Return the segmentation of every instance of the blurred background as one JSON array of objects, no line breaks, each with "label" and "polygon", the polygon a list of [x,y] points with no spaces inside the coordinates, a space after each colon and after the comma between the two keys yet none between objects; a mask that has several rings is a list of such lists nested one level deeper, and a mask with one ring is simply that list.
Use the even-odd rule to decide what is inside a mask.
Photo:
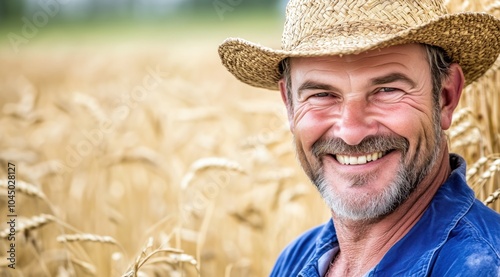
[{"label": "blurred background", "polygon": [[99,18],[107,18],[111,20],[122,18],[129,19],[133,18],[142,20],[161,19],[165,19],[165,16],[171,16],[180,12],[192,12],[213,13],[215,9],[223,9],[234,12],[235,8],[242,9],[252,9],[256,11],[263,10],[274,10],[279,11],[284,9],[287,1],[279,0],[268,1],[260,0],[249,1],[239,0],[223,0],[219,1],[207,0],[109,0],[102,1],[94,0],[49,0],[45,1],[33,0],[5,0],[0,5],[2,18],[14,20],[22,16],[30,16],[35,12],[39,10],[40,6],[51,6],[60,5],[59,11],[53,17],[69,21],[86,21]]},{"label": "blurred background", "polygon": [[[32,40],[30,31],[37,34],[38,39],[34,39],[33,42],[46,38],[49,34],[58,33],[64,36],[74,35],[68,38],[73,39],[77,36],[89,35],[84,32],[114,37],[125,32],[129,40],[131,35],[145,36],[150,39],[152,35],[158,35],[164,38],[169,35],[180,35],[189,36],[196,35],[204,37],[220,38],[220,33],[231,34],[236,30],[241,34],[241,25],[246,25],[257,34],[264,30],[255,27],[266,26],[266,33],[274,31],[282,25],[281,21],[284,17],[285,1],[281,0],[268,1],[258,0],[251,1],[243,0],[107,0],[103,1],[93,0],[5,0],[0,3],[0,16],[1,28],[5,34],[12,33],[22,36],[25,30],[24,38]],[[3,35],[3,40],[8,37]]]},{"label": "blurred background", "polygon": [[[237,81],[220,63],[216,48],[226,37],[239,37],[279,49],[286,1],[274,0],[1,0],[0,5],[0,208],[0,276],[267,276],[283,247],[305,230],[329,220],[329,213],[314,187],[310,184],[296,160],[285,112],[279,93],[250,87]],[[462,154],[469,163],[468,181],[479,197],[498,211],[500,156],[500,65],[499,60],[483,78],[466,89],[449,134],[452,151]],[[7,218],[8,164],[16,166],[16,270],[9,269],[4,256],[9,247]],[[476,1],[446,0],[450,11],[488,11],[500,17],[499,1]]]},{"label": "blurred background", "polygon": [[[279,48],[284,15],[284,1],[209,0],[200,1],[158,0],[126,1],[65,0],[6,0],[0,3],[0,179],[6,180],[8,163],[15,164],[17,169],[17,184],[16,212],[19,220],[16,249],[17,261],[16,270],[9,270],[6,263],[0,264],[1,276],[267,276],[280,250],[295,236],[328,218],[328,213],[296,163],[283,107],[278,93],[249,87],[240,83],[222,67],[216,49],[226,37],[236,36]],[[0,182],[0,206],[6,207],[6,182]],[[0,251],[5,254],[9,245],[1,231]],[[6,228],[6,214],[2,208],[0,230]],[[305,207],[317,210],[313,216],[307,214]]]}]

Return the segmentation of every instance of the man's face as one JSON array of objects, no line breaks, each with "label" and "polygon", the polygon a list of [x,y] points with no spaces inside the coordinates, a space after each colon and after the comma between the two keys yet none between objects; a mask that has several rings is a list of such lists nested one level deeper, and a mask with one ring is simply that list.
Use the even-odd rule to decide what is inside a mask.
[{"label": "man's face", "polygon": [[441,134],[439,107],[433,100],[431,74],[424,47],[419,45],[401,45],[356,55],[291,59],[292,99],[286,99],[292,103],[289,113],[290,122],[300,162],[307,174],[317,187],[334,213],[343,218],[354,220],[375,219],[390,213],[402,203],[435,165],[440,146]]}]

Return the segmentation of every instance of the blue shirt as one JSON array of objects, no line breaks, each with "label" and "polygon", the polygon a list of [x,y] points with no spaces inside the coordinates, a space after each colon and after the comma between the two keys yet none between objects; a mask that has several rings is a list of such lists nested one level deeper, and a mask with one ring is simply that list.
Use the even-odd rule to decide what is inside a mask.
[{"label": "blue shirt", "polygon": [[[500,276],[500,215],[493,210],[487,207],[475,198],[474,193],[466,183],[465,178],[466,163],[459,155],[450,154],[450,161],[453,171],[447,180],[439,189],[421,218],[404,237],[389,249],[380,262],[364,276],[370,277],[377,276],[471,276]],[[315,228],[305,233],[285,248],[279,257],[270,276],[301,276],[305,277],[324,276],[332,259],[339,250],[336,232],[331,219],[325,224]]]}]

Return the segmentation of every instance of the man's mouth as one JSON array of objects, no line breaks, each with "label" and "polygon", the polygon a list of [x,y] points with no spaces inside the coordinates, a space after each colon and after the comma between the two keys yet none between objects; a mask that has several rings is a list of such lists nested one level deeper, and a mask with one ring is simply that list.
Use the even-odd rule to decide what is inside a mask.
[{"label": "man's mouth", "polygon": [[365,164],[369,162],[375,161],[381,158],[389,152],[390,151],[378,151],[380,152],[375,152],[363,155],[358,155],[354,156],[348,155],[341,155],[339,154],[333,155],[338,162],[343,165],[358,165]]}]

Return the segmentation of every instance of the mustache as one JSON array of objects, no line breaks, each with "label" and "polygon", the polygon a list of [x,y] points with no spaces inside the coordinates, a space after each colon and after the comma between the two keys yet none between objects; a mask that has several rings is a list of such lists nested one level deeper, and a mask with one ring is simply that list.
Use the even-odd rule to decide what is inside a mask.
[{"label": "mustache", "polygon": [[317,158],[324,155],[335,154],[342,154],[344,155],[366,153],[381,152],[392,150],[401,150],[404,156],[408,152],[409,144],[408,140],[406,138],[399,136],[392,135],[388,136],[369,136],[365,138],[357,145],[350,145],[346,143],[341,139],[337,137],[329,138],[323,138],[315,142],[312,147],[312,154]]}]

